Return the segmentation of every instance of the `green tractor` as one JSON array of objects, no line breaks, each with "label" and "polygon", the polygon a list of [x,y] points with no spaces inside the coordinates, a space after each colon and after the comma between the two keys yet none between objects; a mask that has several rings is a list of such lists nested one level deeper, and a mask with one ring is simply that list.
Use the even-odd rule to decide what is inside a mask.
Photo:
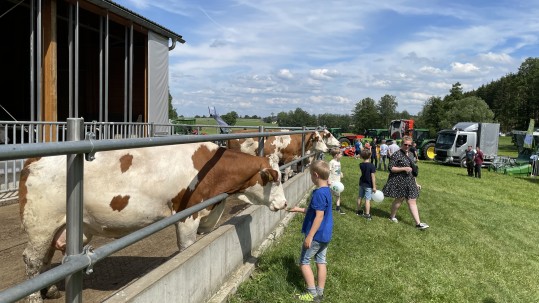
[{"label": "green tractor", "polygon": [[190,125],[195,125],[196,123],[196,119],[194,118],[186,118],[180,117],[170,122],[174,125],[174,134],[188,135],[193,134],[193,127]]}]

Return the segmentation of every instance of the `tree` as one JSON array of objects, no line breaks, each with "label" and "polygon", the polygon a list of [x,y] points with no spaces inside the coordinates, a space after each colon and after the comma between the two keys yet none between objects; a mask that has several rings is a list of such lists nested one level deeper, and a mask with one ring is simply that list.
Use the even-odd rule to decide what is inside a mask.
[{"label": "tree", "polygon": [[232,111],[226,114],[221,116],[221,117],[228,125],[232,126],[236,124],[236,121],[238,117],[238,114],[234,111]]},{"label": "tree", "polygon": [[317,120],[315,116],[308,113],[300,108],[296,108],[296,111],[289,111],[288,113],[282,112],[278,113],[277,119],[279,126],[299,127],[304,126],[317,126]]},{"label": "tree", "polygon": [[484,100],[478,97],[466,97],[453,102],[454,107],[446,113],[443,121],[446,121],[446,125],[452,126],[457,123],[465,121],[482,122],[493,122],[494,114]]},{"label": "tree", "polygon": [[173,100],[169,90],[168,96],[169,94],[168,101],[168,106],[169,112],[168,116],[170,120],[174,120],[178,118],[178,114],[176,110],[173,106],[172,103],[172,98]]},{"label": "tree", "polygon": [[364,133],[366,129],[373,128],[380,128],[382,127],[379,114],[376,107],[375,101],[371,98],[364,98],[356,104],[352,117],[352,121],[354,125],[354,131],[357,133]]},{"label": "tree", "polygon": [[325,114],[322,114],[318,116],[318,123],[316,123],[320,126],[324,126],[328,128],[340,128],[342,132],[348,132],[352,131],[350,127],[351,123],[351,119],[350,115]]},{"label": "tree", "polygon": [[382,125],[388,127],[391,121],[397,118],[397,109],[398,103],[395,96],[385,94],[380,100],[377,105],[377,109],[380,116]]}]

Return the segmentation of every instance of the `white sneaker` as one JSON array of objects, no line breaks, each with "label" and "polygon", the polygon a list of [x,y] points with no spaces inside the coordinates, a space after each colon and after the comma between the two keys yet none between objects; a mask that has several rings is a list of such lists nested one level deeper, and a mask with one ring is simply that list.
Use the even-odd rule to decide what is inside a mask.
[{"label": "white sneaker", "polygon": [[429,228],[429,227],[430,226],[425,223],[419,223],[421,224],[417,224],[416,227],[418,229],[423,230]]},{"label": "white sneaker", "polygon": [[388,219],[394,223],[398,223],[398,219],[395,217],[391,218],[391,217]]}]

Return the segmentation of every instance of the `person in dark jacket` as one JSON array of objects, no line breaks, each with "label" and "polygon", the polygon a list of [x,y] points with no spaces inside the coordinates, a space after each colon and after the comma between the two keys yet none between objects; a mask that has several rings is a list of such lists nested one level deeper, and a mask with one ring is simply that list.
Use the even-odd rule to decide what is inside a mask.
[{"label": "person in dark jacket", "polygon": [[476,152],[474,157],[475,171],[475,177],[477,178],[481,178],[481,168],[484,161],[484,155],[479,146],[476,147]]}]

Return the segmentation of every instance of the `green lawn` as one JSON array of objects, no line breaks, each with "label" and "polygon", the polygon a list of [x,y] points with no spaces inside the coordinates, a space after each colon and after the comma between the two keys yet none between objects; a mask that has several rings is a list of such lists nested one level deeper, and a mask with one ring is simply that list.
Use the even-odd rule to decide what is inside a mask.
[{"label": "green lawn", "polygon": [[[468,178],[464,168],[442,165],[426,161],[420,163],[419,182],[423,187],[418,203],[422,220],[432,227],[424,231],[416,230],[406,204],[397,213],[398,225],[388,220],[391,198],[373,206],[373,221],[368,221],[354,214],[358,187],[358,160],[342,157],[345,189],[342,196],[345,215],[335,214],[334,237],[328,249],[328,276],[324,302],[483,302],[539,302],[539,183],[537,179],[521,178],[498,174],[483,169],[483,179]],[[304,283],[297,262],[302,241],[301,229],[302,215],[296,215],[282,237],[260,258],[258,267],[250,280],[242,284],[229,302],[295,302],[294,294],[304,291]],[[378,187],[382,188],[388,176],[387,172],[377,172]],[[501,137],[502,151],[512,153],[509,140]]]}]

